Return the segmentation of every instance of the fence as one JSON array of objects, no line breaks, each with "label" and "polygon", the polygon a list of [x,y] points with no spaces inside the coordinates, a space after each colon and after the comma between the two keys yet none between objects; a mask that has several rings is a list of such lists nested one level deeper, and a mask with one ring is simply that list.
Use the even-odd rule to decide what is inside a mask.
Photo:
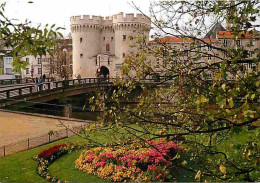
[{"label": "fence", "polygon": [[56,141],[62,139],[73,136],[76,134],[73,132],[77,132],[77,131],[82,129],[82,126],[78,127],[79,126],[75,127],[71,128],[73,129],[65,129],[57,131],[54,131],[52,135],[52,133],[45,134],[35,137],[24,140],[11,144],[3,146],[0,149],[0,157],[4,157],[7,155],[14,154],[14,153],[30,149],[43,145]]}]

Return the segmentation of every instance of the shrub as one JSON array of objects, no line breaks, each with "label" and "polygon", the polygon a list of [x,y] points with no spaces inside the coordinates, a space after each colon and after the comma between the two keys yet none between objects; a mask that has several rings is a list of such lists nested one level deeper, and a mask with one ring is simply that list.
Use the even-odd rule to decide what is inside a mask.
[{"label": "shrub", "polygon": [[89,150],[85,150],[75,162],[75,167],[89,174],[93,174],[105,179],[112,181],[135,181],[139,182],[148,181],[170,181],[173,177],[173,173],[177,168],[175,165],[177,160],[178,162],[180,157],[176,154],[182,154],[184,150],[181,145],[178,145],[171,141],[166,141],[163,139],[157,141],[146,140],[146,145],[143,145],[139,142],[135,142],[131,145],[123,147],[118,147],[94,148]]},{"label": "shrub", "polygon": [[42,177],[47,180],[51,182],[65,182],[63,181],[62,181],[48,173],[48,168],[52,162],[53,162],[62,156],[76,149],[78,149],[81,147],[72,143],[70,144],[63,144],[55,145],[51,147],[48,149],[41,151],[34,159],[39,162],[38,163],[37,173]]}]

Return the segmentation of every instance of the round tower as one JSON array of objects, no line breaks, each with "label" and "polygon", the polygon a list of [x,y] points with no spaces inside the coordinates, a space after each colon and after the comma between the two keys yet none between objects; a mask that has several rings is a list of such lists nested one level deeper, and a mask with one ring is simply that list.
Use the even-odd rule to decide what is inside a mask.
[{"label": "round tower", "polygon": [[119,13],[119,14],[109,17],[94,16],[90,17],[89,15],[71,17],[71,28],[73,44],[73,77],[75,78],[79,76],[82,78],[87,78],[105,75],[112,77],[118,76],[118,71],[125,57],[134,49],[128,46],[136,42],[129,39],[129,36],[133,36],[139,34],[140,32],[147,35],[147,39],[148,41],[149,30],[150,32],[151,23],[150,19],[145,16],[141,14],[133,15],[135,14],[126,14],[124,17],[123,13]]},{"label": "round tower", "polygon": [[101,51],[100,44],[101,35],[102,21],[102,17],[98,16],[94,16],[90,17],[89,15],[83,15],[83,17],[79,16],[74,16],[70,18],[72,36],[73,50],[73,77],[76,78],[80,76],[82,78],[87,78],[94,77],[96,76],[96,72],[94,68],[96,67],[96,57],[100,52]]},{"label": "round tower", "polygon": [[125,17],[123,13],[119,13],[115,15],[113,15],[113,25],[115,32],[115,55],[117,58],[117,65],[121,65],[124,60],[124,56],[125,57],[132,51],[134,51],[134,48],[130,48],[129,46],[134,44],[136,40],[130,40],[129,38],[130,36],[134,36],[139,34],[146,35],[148,40],[149,33],[151,28],[151,19],[142,14],[137,14],[136,16],[133,14],[126,14]]}]

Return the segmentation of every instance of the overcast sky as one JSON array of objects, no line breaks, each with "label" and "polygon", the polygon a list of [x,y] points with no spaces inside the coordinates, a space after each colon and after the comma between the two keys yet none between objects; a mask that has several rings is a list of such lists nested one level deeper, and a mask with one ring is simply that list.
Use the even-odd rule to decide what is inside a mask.
[{"label": "overcast sky", "polygon": [[[120,12],[131,13],[135,13],[139,12],[131,6],[132,0],[32,0],[33,2],[32,4],[28,4],[29,0],[0,0],[0,3],[7,2],[6,7],[6,13],[9,18],[14,18],[23,21],[26,19],[28,19],[37,24],[39,23],[44,24],[55,24],[59,26],[65,27],[68,29],[64,33],[66,34],[71,31],[69,30],[70,20],[69,22],[71,16],[80,15],[95,15],[108,16]],[[149,13],[149,5],[151,0],[133,0],[137,6],[139,6],[145,13]]]}]

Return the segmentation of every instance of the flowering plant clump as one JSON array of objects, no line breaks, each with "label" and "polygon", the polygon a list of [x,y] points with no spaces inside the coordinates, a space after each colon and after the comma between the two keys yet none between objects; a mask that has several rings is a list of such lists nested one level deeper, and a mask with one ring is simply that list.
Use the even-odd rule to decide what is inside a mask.
[{"label": "flowering plant clump", "polygon": [[78,148],[79,147],[72,143],[70,144],[63,144],[55,145],[51,147],[48,149],[41,151],[38,155],[33,158],[37,161],[38,161],[38,166],[37,171],[40,176],[51,182],[67,182],[65,181],[59,180],[59,179],[53,176],[49,173],[48,172],[48,168],[52,162],[56,160],[62,156]]},{"label": "flowering plant clump", "polygon": [[184,150],[181,144],[176,144],[172,141],[167,141],[163,139],[158,140],[160,141],[155,141],[147,140],[145,145],[141,145],[141,143],[137,141],[128,146],[120,147],[111,147],[101,148],[99,147],[88,150],[85,150],[75,162],[75,167],[89,174],[93,174],[105,179],[118,182],[125,181],[134,181],[138,182],[145,181],[168,181],[172,180],[173,176],[173,172],[176,171],[176,164],[180,157]]},{"label": "flowering plant clump", "polygon": [[50,160],[56,156],[58,156],[62,154],[60,153],[65,153],[67,149],[67,145],[65,144],[58,144],[60,145],[55,145],[51,147],[48,149],[42,151],[38,154],[38,158],[42,158],[48,160]]}]

